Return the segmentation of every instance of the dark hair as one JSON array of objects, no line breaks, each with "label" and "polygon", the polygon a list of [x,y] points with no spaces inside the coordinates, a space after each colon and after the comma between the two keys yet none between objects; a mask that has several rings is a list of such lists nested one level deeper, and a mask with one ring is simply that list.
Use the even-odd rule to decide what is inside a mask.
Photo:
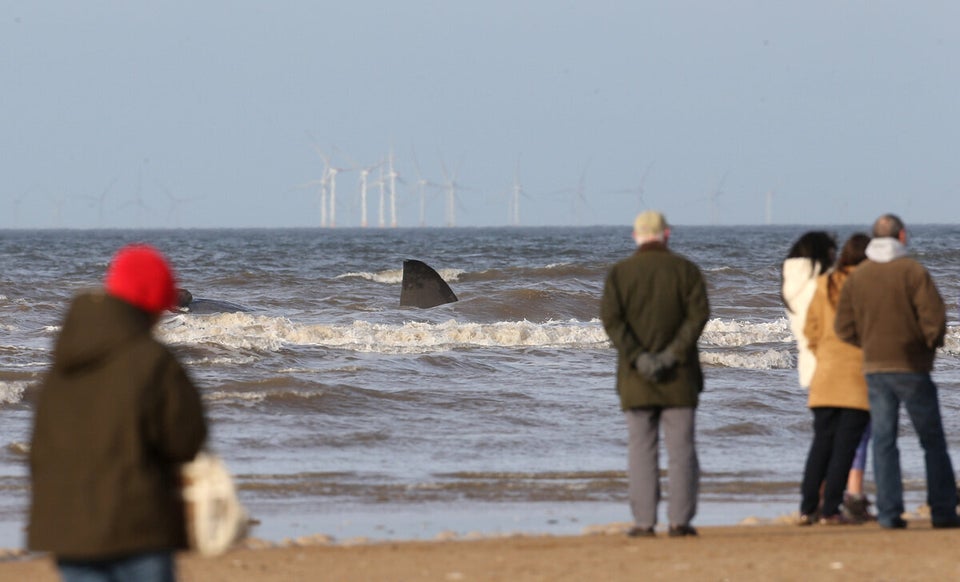
[{"label": "dark hair", "polygon": [[[786,258],[807,258],[811,260],[811,278],[816,273],[824,273],[833,265],[837,244],[834,236],[826,231],[810,231],[803,234],[791,247]],[[783,273],[781,269],[781,300],[788,310],[792,311],[782,292],[783,284]],[[819,264],[819,270],[816,269]]]},{"label": "dark hair", "polygon": [[843,283],[852,269],[866,259],[866,248],[870,241],[870,237],[864,233],[854,233],[844,244],[834,270],[827,279],[827,297],[832,306],[836,307]]},{"label": "dark hair", "polygon": [[810,258],[814,264],[819,264],[821,273],[826,271],[833,265],[834,257],[837,248],[837,244],[834,236],[826,231],[809,231],[801,236],[791,247],[786,258]]}]

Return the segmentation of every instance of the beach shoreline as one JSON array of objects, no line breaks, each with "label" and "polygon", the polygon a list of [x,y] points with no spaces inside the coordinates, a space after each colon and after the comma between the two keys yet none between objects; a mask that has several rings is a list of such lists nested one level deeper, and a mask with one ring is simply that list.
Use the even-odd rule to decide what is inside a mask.
[{"label": "beach shoreline", "polygon": [[[927,519],[912,519],[907,530],[885,530],[876,525],[799,527],[790,523],[701,527],[697,538],[670,538],[661,529],[655,539],[634,539],[623,535],[625,524],[598,525],[596,533],[566,536],[516,534],[474,539],[332,543],[320,536],[279,546],[250,539],[241,547],[213,559],[187,553],[177,557],[181,582],[221,580],[275,582],[291,580],[407,580],[633,580],[637,579],[660,580],[913,580],[956,579],[960,572],[960,564],[954,556],[960,530],[932,529]],[[52,562],[45,556],[34,555],[0,562],[0,582],[19,580],[54,582],[57,578]]]},{"label": "beach shoreline", "polygon": [[[560,536],[579,535],[605,524],[625,522],[631,518],[626,500],[604,502],[501,502],[479,503],[355,505],[349,506],[323,504],[307,509],[279,503],[269,505],[257,504],[246,507],[254,521],[248,535],[278,545],[293,539],[325,535],[334,541],[363,539],[371,542],[418,541],[458,538],[487,538],[518,535],[545,535]],[[750,502],[738,501],[701,501],[694,522],[696,526],[727,526],[748,523],[777,523],[796,511],[796,501],[776,499]],[[21,520],[0,522],[0,552],[13,552],[23,547],[25,536],[25,522]]]}]

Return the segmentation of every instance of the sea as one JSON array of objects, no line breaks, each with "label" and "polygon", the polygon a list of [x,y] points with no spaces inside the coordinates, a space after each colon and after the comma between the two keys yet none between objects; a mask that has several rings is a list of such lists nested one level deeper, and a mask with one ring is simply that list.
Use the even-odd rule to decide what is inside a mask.
[{"label": "sea", "polygon": [[[0,230],[0,548],[22,548],[29,493],[27,458],[37,385],[49,364],[64,310],[74,294],[100,285],[112,253],[127,242],[151,242],[170,257],[181,284],[197,298],[230,304],[238,309],[211,313],[170,313],[157,326],[155,334],[177,354],[202,392],[211,429],[208,447],[225,459],[255,525],[251,535],[276,543],[320,533],[341,541],[529,534],[577,534],[592,526],[630,521],[626,492],[626,428],[615,391],[615,353],[598,318],[604,278],[612,264],[634,252],[629,224],[625,226],[380,229],[78,230]],[[703,474],[697,525],[737,524],[748,518],[774,520],[797,510],[803,465],[812,434],[812,418],[797,378],[795,349],[779,294],[780,265],[793,241],[812,226],[677,226],[670,247],[698,263],[707,280],[711,315],[699,343],[707,382],[697,414],[697,445]],[[934,372],[955,467],[960,447],[960,332],[956,299],[960,293],[960,225],[919,225],[910,229],[910,251],[930,269],[948,306],[948,333]],[[427,309],[399,306],[403,263],[407,258],[425,261],[448,282],[460,301]],[[925,501],[923,460],[914,431],[904,415],[900,440],[908,510]],[[831,226],[839,241],[868,225]],[[868,495],[873,484],[870,461],[867,476]]]}]

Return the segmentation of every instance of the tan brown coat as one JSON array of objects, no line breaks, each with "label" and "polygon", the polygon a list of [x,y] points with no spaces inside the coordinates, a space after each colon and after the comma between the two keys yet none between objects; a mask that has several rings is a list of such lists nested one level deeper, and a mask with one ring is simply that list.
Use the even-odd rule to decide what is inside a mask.
[{"label": "tan brown coat", "polygon": [[[835,309],[829,300],[827,290],[829,274],[817,278],[815,293],[808,309],[804,331],[809,348],[816,358],[816,368],[809,388],[808,407],[836,407],[869,410],[868,394],[862,363],[862,351],[857,347],[838,338],[834,330]],[[846,279],[846,275],[838,274],[838,278]]]}]

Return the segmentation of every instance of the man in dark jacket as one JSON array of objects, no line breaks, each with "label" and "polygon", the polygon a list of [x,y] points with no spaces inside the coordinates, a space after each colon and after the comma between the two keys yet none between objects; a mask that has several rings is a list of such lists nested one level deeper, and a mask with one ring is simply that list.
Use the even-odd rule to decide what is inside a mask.
[{"label": "man in dark jacket", "polygon": [[932,277],[920,263],[906,255],[907,232],[903,223],[896,215],[886,214],[876,220],[871,241],[866,249],[867,260],[858,267],[843,286],[836,313],[835,330],[840,339],[862,348],[871,414],[878,521],[883,528],[905,529],[902,481],[897,442],[899,410],[902,402],[920,439],[926,464],[927,494],[933,527],[960,527],[956,483],[940,414],[937,388],[931,377],[936,349],[943,345],[946,328],[945,305]]},{"label": "man in dark jacket", "polygon": [[179,495],[179,464],[192,460],[206,439],[207,429],[200,395],[172,353],[150,333],[163,311],[176,305],[175,279],[163,255],[147,245],[132,245],[120,250],[112,261],[105,280],[105,290],[81,294],[71,303],[55,346],[52,369],[44,376],[37,402],[30,456],[32,487],[28,544],[32,550],[52,552],[64,580],[105,580],[170,581],[175,578],[173,551],[187,545],[183,508]]},{"label": "man in dark jacket", "polygon": [[618,352],[617,389],[628,424],[628,471],[630,504],[635,523],[629,534],[634,537],[654,536],[660,492],[658,452],[659,428],[662,423],[669,460],[670,492],[668,510],[670,536],[697,535],[690,523],[695,515],[699,488],[699,465],[695,447],[695,411],[704,382],[698,354],[697,341],[709,317],[709,308],[705,284],[698,266],[667,249],[670,229],[661,213],[647,210],[636,217],[633,235],[638,248],[633,255],[615,264],[607,276],[601,307],[601,318],[607,333]]}]

